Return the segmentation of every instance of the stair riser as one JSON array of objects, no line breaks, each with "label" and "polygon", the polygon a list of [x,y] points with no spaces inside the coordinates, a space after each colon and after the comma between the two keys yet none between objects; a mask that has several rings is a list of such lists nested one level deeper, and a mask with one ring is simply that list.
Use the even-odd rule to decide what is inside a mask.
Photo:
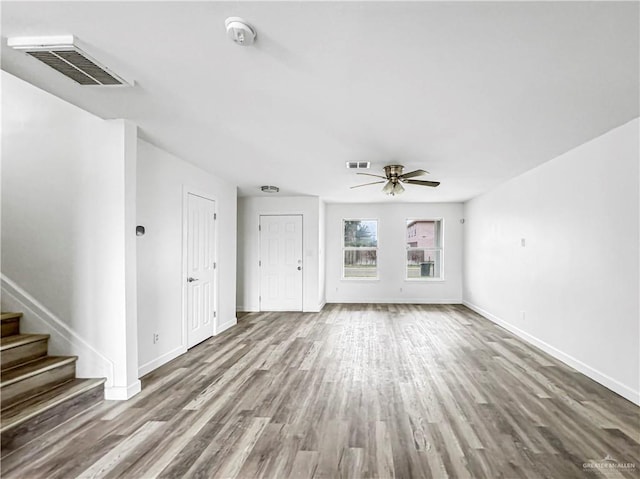
[{"label": "stair riser", "polygon": [[6,456],[36,438],[89,408],[103,400],[104,388],[101,383],[100,385],[89,390],[58,405],[51,409],[45,411],[34,417],[12,427],[0,433],[1,443],[0,450],[2,457]]},{"label": "stair riser", "polygon": [[12,335],[19,334],[19,318],[14,318],[16,319],[6,320],[1,322],[1,337],[4,337]]},{"label": "stair riser", "polygon": [[0,402],[2,409],[23,401],[43,392],[49,390],[70,380],[75,377],[75,362],[73,362],[59,367],[48,370],[2,388]]},{"label": "stair riser", "polygon": [[26,344],[5,350],[0,353],[0,360],[1,368],[4,369],[47,355],[47,339],[35,342]]}]

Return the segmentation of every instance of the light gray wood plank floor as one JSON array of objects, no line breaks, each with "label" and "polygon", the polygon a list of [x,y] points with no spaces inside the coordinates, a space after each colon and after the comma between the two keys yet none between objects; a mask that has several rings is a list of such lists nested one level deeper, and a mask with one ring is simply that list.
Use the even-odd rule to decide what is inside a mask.
[{"label": "light gray wood plank floor", "polygon": [[2,462],[2,478],[136,478],[368,478],[533,478],[638,477],[640,466],[640,419],[638,407],[460,305],[327,305],[321,313],[253,313],[243,316],[236,327],[205,342],[143,378],[143,392],[126,402],[105,401],[6,456]]}]

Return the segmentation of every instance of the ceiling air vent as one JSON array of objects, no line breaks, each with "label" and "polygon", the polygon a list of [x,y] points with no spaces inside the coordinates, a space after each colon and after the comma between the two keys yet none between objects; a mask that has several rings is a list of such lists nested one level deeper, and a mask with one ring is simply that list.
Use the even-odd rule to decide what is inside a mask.
[{"label": "ceiling air vent", "polygon": [[370,168],[370,162],[346,162],[346,165],[347,169],[366,169]]},{"label": "ceiling air vent", "polygon": [[8,39],[7,46],[22,51],[82,85],[107,86],[129,85],[131,83],[126,81],[96,61],[75,45],[73,35],[50,37],[17,37]]}]

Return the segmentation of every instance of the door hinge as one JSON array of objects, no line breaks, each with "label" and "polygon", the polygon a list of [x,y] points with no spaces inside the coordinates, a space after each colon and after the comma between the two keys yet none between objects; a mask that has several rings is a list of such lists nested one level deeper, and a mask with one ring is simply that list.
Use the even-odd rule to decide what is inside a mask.
[{"label": "door hinge", "polygon": [[215,310],[213,313],[213,317],[216,318],[217,317],[217,313]]},{"label": "door hinge", "polygon": [[217,213],[214,213],[214,220],[217,220]]},{"label": "door hinge", "polygon": [[217,267],[217,262],[214,262],[213,264],[213,268],[216,269]]},{"label": "door hinge", "polygon": [[259,267],[261,267],[261,260],[259,260]]},{"label": "door hinge", "polygon": [[259,301],[261,301],[261,296],[259,296]]}]

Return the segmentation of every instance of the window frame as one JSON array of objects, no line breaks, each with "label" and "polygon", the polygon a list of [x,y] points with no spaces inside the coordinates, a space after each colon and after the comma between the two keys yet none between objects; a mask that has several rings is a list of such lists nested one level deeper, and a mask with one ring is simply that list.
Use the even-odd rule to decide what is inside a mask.
[{"label": "window frame", "polygon": [[[342,218],[341,223],[341,281],[379,281],[379,251],[380,245],[379,230],[380,222],[379,218],[356,218],[351,217],[347,218]],[[359,221],[363,222],[368,221],[376,221],[376,242],[377,246],[373,247],[349,247],[345,246],[345,221]],[[345,277],[345,251],[376,251],[376,266],[375,277]]]},{"label": "window frame", "polygon": [[[404,282],[445,282],[445,224],[444,218],[440,217],[419,217],[417,218],[406,218],[404,223],[403,234],[403,243],[405,247],[404,258]],[[440,248],[431,248],[411,247],[407,245],[407,226],[411,221],[415,222],[419,221],[440,222]],[[422,277],[410,278],[408,270],[408,261],[407,257],[409,251],[429,251],[440,252],[440,277]]]}]

